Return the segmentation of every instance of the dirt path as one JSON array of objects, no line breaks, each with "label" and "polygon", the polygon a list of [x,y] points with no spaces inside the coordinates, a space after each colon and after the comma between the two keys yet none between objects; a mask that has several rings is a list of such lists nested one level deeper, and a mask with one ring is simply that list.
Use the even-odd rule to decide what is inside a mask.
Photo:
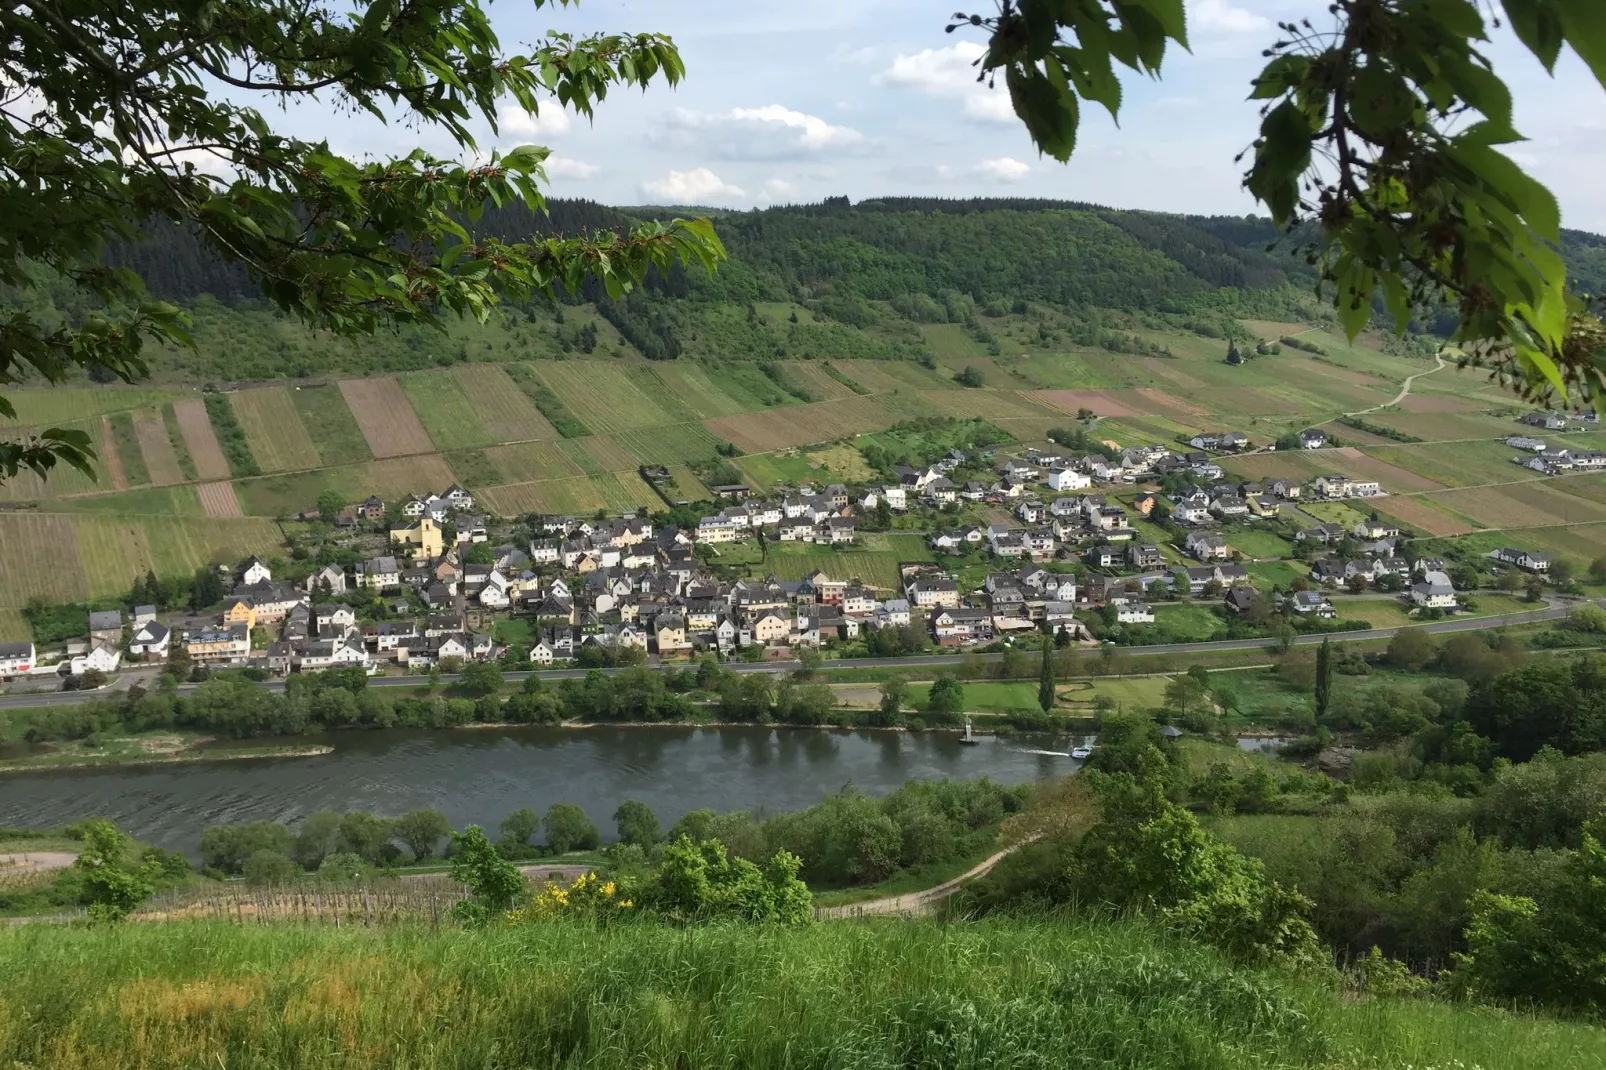
[{"label": "dirt path", "polygon": [[908,915],[928,913],[965,883],[986,874],[1002,859],[1036,838],[1032,837],[995,853],[963,874],[930,888],[890,897],[833,907],[816,908],[816,919],[837,919],[873,915]]},{"label": "dirt path", "polygon": [[54,851],[24,851],[0,854],[0,876],[28,873],[47,872],[65,868],[71,865],[77,856],[74,852]]},{"label": "dirt path", "polygon": [[1441,355],[1435,353],[1434,358],[1437,363],[1435,368],[1427,371],[1414,374],[1406,378],[1398,394],[1391,400],[1369,408],[1343,414],[1349,417],[1357,417],[1374,412],[1387,407],[1398,405],[1409,395],[1413,384],[1417,378],[1438,372],[1447,366]]}]

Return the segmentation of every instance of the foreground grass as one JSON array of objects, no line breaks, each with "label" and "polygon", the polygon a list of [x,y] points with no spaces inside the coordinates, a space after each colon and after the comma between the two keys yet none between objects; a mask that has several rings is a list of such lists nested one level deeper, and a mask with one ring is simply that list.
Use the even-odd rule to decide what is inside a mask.
[{"label": "foreground grass", "polygon": [[233,926],[217,923],[133,924],[111,931],[39,926],[0,933],[0,1064],[46,1067],[545,1067],[1130,1067],[1208,1070],[1249,1067],[1591,1068],[1606,1064],[1606,1030],[1467,1007],[1385,1000],[1347,1001],[1315,981],[1235,971],[1210,953],[1173,946],[1144,928],[1052,920],[951,925],[893,920],[784,930],[721,926],[681,930],[629,923],[606,931],[560,922],[486,932]]}]

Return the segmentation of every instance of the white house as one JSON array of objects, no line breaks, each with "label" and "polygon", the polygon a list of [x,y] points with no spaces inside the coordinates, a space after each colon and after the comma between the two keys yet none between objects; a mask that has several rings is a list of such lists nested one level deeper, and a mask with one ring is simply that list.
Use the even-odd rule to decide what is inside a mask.
[{"label": "white house", "polygon": [[1422,608],[1453,609],[1457,604],[1456,594],[1450,579],[1445,573],[1437,571],[1427,571],[1420,582],[1413,585],[1410,591],[1412,602]]},{"label": "white house", "polygon": [[239,583],[248,586],[272,580],[271,571],[258,557],[252,556],[247,562],[241,573]]},{"label": "white house", "polygon": [[99,643],[86,654],[72,658],[70,662],[70,670],[73,675],[80,675],[89,670],[97,670],[103,672],[113,672],[119,667],[121,660],[121,652],[117,647],[109,643]]},{"label": "white house", "polygon": [[1134,601],[1129,601],[1119,604],[1116,608],[1117,622],[1128,623],[1152,624],[1155,620],[1155,615],[1152,607],[1145,603]]},{"label": "white house", "polygon": [[171,633],[168,627],[156,621],[150,621],[141,625],[134,633],[129,644],[130,656],[145,661],[156,661],[165,660],[168,655]]},{"label": "white house", "polygon": [[0,677],[32,672],[35,660],[35,649],[32,641],[0,643]]},{"label": "white house", "polygon": [[1056,491],[1077,490],[1085,489],[1091,486],[1092,479],[1087,475],[1070,468],[1055,468],[1050,471],[1048,478],[1048,485]]}]

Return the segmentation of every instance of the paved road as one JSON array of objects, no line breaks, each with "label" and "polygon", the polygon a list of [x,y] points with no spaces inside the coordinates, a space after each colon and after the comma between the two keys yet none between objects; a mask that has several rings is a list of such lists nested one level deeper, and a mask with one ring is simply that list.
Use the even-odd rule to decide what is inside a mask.
[{"label": "paved road", "polygon": [[[1555,600],[1542,609],[1495,616],[1445,620],[1421,625],[1425,631],[1436,634],[1483,630],[1563,618],[1575,602]],[[1120,653],[1133,656],[1269,649],[1279,645],[1276,639],[1259,638],[1251,639],[1120,647],[1114,649]],[[925,655],[909,657],[877,659],[836,659],[823,662],[825,669],[910,669],[954,667],[960,659],[953,655]],[[0,709],[30,708],[78,704],[97,696],[95,692],[60,692],[54,693],[0,696]],[[1383,628],[1297,636],[1293,641],[1296,646],[1319,645],[1325,638],[1348,642],[1391,638],[1401,628]],[[798,669],[801,664],[793,659],[758,663],[727,663],[723,666],[736,674],[789,672]],[[583,679],[591,670],[575,668],[539,672],[506,672],[503,679],[517,683],[534,674],[545,680]],[[415,688],[429,684],[428,676],[373,677],[369,687]],[[271,691],[283,691],[283,680],[268,680],[260,685]],[[1001,660],[1002,654],[975,655],[986,661]],[[178,694],[194,690],[196,684],[179,685]],[[455,678],[448,675],[441,678],[448,682]],[[611,674],[622,670],[602,669]]]}]

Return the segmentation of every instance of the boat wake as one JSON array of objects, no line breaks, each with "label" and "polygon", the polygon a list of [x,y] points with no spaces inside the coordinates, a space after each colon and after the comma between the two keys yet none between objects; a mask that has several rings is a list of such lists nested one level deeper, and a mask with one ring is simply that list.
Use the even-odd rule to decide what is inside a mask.
[{"label": "boat wake", "polygon": [[1060,757],[1069,757],[1066,752],[1053,750],[1035,749],[1018,748],[1015,750],[1019,753]]}]

